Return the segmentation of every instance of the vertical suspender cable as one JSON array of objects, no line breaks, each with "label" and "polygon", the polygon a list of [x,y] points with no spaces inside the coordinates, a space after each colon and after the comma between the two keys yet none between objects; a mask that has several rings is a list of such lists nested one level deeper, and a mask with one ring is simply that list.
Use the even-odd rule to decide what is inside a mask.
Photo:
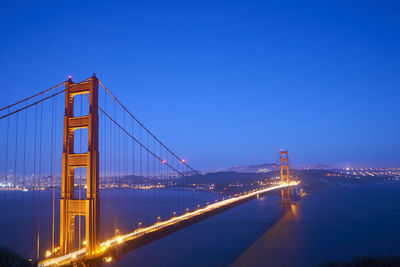
[{"label": "vertical suspender cable", "polygon": [[[182,194],[181,186],[182,188],[182,180],[181,175],[176,176],[178,177],[174,177],[175,191],[175,198],[177,209],[177,210],[180,214],[183,209]],[[180,171],[181,171],[179,168],[177,169]]]},{"label": "vertical suspender cable", "polygon": [[[116,139],[117,132],[116,125],[114,125],[114,154],[115,152],[114,159],[114,183],[116,183],[117,177],[117,170],[117,152]],[[118,207],[113,207],[114,215],[114,233],[118,232],[117,231],[116,214],[116,208]],[[115,191],[113,188],[113,205],[116,205],[115,196]],[[114,113],[116,119],[116,102],[114,102]]]},{"label": "vertical suspender cable", "polygon": [[[152,174],[153,178],[153,184],[154,182],[157,186],[158,181],[156,175],[156,164],[155,157],[153,157],[153,164],[152,162],[153,168]],[[155,197],[158,193],[157,190],[158,192],[157,187],[153,193],[152,200],[152,205],[153,207],[158,204],[155,201]],[[156,144],[154,138],[153,140],[153,150],[155,154],[156,152]]]},{"label": "vertical suspender cable", "polygon": [[15,191],[17,175],[17,162],[18,142],[18,129],[19,117],[19,113],[17,113],[16,116],[16,127],[15,140],[16,138],[15,144],[14,171],[13,191],[13,195],[12,222],[12,243],[11,247],[14,247],[15,241],[15,197]]},{"label": "vertical suspender cable", "polygon": [[[104,128],[105,130],[104,123],[104,115],[103,117],[99,117],[100,130],[99,137],[99,143],[100,163],[100,167],[99,180],[100,178],[99,185],[99,191],[101,191],[104,183],[104,148],[105,142],[103,138],[104,138]],[[100,221],[102,222],[104,218],[104,211],[103,206],[101,201],[100,204]],[[100,92],[99,95],[100,97]]]},{"label": "vertical suspender cable", "polygon": [[[7,125],[6,132],[7,130],[6,137],[6,142],[5,159],[5,184],[7,188],[8,186],[8,159],[9,135],[9,131],[10,117],[8,117],[7,120]],[[5,193],[4,196],[4,213],[7,214],[7,195],[9,195]],[[8,109],[8,114],[9,112],[9,107]]]},{"label": "vertical suspender cable", "polygon": [[[103,182],[104,165],[103,167],[103,145],[102,147],[103,141],[103,127],[102,118],[100,114],[98,116],[98,163],[98,175],[99,179],[98,184],[99,195],[102,195],[100,191],[101,191],[102,186]],[[101,223],[103,220],[103,210],[102,203],[100,200],[99,205],[99,219]],[[98,95],[99,97],[98,102],[100,105],[100,93],[99,91]],[[86,174],[86,183],[88,183],[88,174]],[[87,138],[89,139],[89,129],[88,132]],[[87,147],[87,151],[89,151],[89,147]]]},{"label": "vertical suspender cable", "polygon": [[[33,161],[33,197],[32,206],[33,204],[32,211],[32,253],[34,253],[34,247],[35,249],[34,240],[35,233],[34,230],[34,225],[35,219],[34,215],[36,206],[36,192],[37,188],[36,179],[36,153],[37,141],[36,143],[37,137],[37,105],[35,105],[35,117],[34,128],[35,126],[34,135],[34,142]],[[36,258],[35,257],[35,254],[32,254],[32,259]]]},{"label": "vertical suspender cable", "polygon": [[[164,180],[164,164],[161,163],[159,167],[160,175],[159,180],[157,181],[163,182]],[[156,205],[160,205],[161,201],[159,200],[161,199],[160,194],[157,194],[155,198],[156,200]],[[160,148],[160,158],[163,159],[164,159],[162,152],[161,146]]]},{"label": "vertical suspender cable", "polygon": [[[118,201],[116,209],[117,209],[118,222],[119,226],[119,230],[121,231],[122,224],[122,220],[120,219],[121,215],[121,199],[120,192],[121,174],[121,151],[120,147],[121,147],[120,137],[121,133],[119,129],[117,132],[117,141],[118,143],[117,148],[117,152],[116,150],[117,155],[116,159],[118,163],[118,177],[117,192],[116,190],[117,196],[117,201]],[[117,121],[117,117],[115,117],[116,119]]]},{"label": "vertical suspender cable", "polygon": [[[108,154],[107,146],[107,142],[108,138],[107,133],[107,121],[105,116],[101,114],[103,117],[103,151],[102,150],[103,156],[103,168],[104,172],[103,177],[103,196],[101,203],[102,208],[103,206],[103,216],[104,220],[105,231],[103,231],[103,239],[108,239],[108,234],[107,234],[109,229],[108,218],[109,218],[108,213],[107,207],[108,203],[108,186],[107,188],[108,182],[107,183],[108,176],[108,172],[107,174],[108,169],[107,152]],[[104,102],[106,102],[105,99]]]},{"label": "vertical suspender cable", "polygon": [[[27,125],[27,116],[28,114],[26,109],[25,111],[24,132],[24,139],[23,158],[23,162],[22,181],[22,187],[24,191],[25,189],[25,183],[26,165],[26,137],[27,129],[26,131]],[[25,218],[25,193],[23,193],[22,196],[22,204],[23,218]],[[22,228],[25,229],[25,219],[23,219],[22,222]],[[26,243],[27,242],[22,242],[23,244],[23,250],[25,249]],[[25,105],[27,105],[27,100],[26,103]]]},{"label": "vertical suspender cable", "polygon": [[109,190],[108,194],[109,198],[108,197],[109,211],[109,216],[110,228],[112,234],[113,232],[113,219],[112,200],[112,186],[111,188],[112,182],[112,174],[113,176],[112,166],[112,128],[113,130],[112,125],[110,120],[109,127],[109,143],[108,141],[109,146],[108,153],[109,173],[109,177],[108,181],[109,185]]},{"label": "vertical suspender cable", "polygon": [[38,179],[39,183],[38,202],[38,221],[37,240],[37,259],[39,259],[40,253],[40,216],[41,212],[40,211],[41,205],[40,201],[41,181],[41,170],[42,164],[41,160],[42,156],[42,139],[43,119],[43,103],[42,101],[41,106],[40,122],[39,149],[39,170]]},{"label": "vertical suspender cable", "polygon": [[[118,224],[119,228],[117,228],[121,231],[122,224],[121,215],[121,192],[120,188],[121,180],[121,133],[119,129],[118,129],[117,133],[118,133],[117,137],[118,141],[117,150],[117,155],[116,159],[118,163],[118,175],[117,192],[116,190],[117,195],[117,199],[118,203],[116,208],[117,210]],[[117,120],[117,115],[115,115],[115,120]],[[117,114],[117,112],[114,113]]]},{"label": "vertical suspender cable", "polygon": [[[134,186],[132,190],[132,206],[133,210],[132,211],[132,222],[135,222],[134,218],[138,217],[137,216],[137,214],[133,214],[137,211],[136,206],[135,198],[135,194],[137,191],[137,181],[135,173],[135,142],[136,141],[132,140],[132,172],[133,184]],[[132,118],[132,136],[134,136],[135,132],[135,122]],[[140,223],[140,221],[136,222],[139,223]],[[133,225],[136,226],[136,225],[137,224]]]},{"label": "vertical suspender cable", "polygon": [[[150,188],[151,187],[149,177],[149,154],[147,151],[146,156],[146,172],[148,188]],[[149,197],[150,191],[151,190],[146,190],[147,194],[146,195],[146,205],[148,206],[148,210],[147,213],[150,213],[151,205],[150,207],[149,201],[150,195]],[[147,134],[147,147],[149,147],[149,139]]]},{"label": "vertical suspender cable", "polygon": [[[143,180],[142,163],[142,146],[140,146],[140,184],[142,188],[143,185]],[[143,190],[141,188],[140,192],[140,216],[144,221],[143,210],[143,197],[142,199],[143,193],[142,195]],[[140,126],[139,130],[140,134],[140,143],[142,143],[142,139],[141,141],[142,135],[142,129]]]},{"label": "vertical suspender cable", "polygon": [[[127,144],[126,143],[126,136],[124,133],[124,144],[123,148],[124,154],[124,186],[127,182],[126,171],[126,162],[127,158],[126,151]],[[122,198],[123,196],[124,214],[124,224],[127,229],[129,229],[127,225],[127,217],[126,219],[127,213],[127,204],[125,200],[125,187],[123,187],[123,192],[122,190],[123,195]],[[124,120],[123,118],[124,129],[126,126],[126,120],[125,111],[124,114]]]},{"label": "vertical suspender cable", "polygon": [[54,253],[55,249],[55,187],[56,165],[56,161],[57,141],[56,143],[57,137],[57,98],[55,98],[54,120],[54,126],[55,124],[54,131],[54,139],[53,144],[54,148],[53,157],[53,175],[52,188],[53,193],[52,198],[53,205],[52,206],[52,250]]},{"label": "vertical suspender cable", "polygon": [[[50,147],[50,175],[54,174],[53,173],[53,156],[54,128],[54,111],[55,107],[54,102],[54,98],[52,98],[51,126],[51,130]],[[49,225],[52,225],[52,207],[54,203],[54,201],[52,198],[52,190],[49,190],[50,199],[52,199],[52,203],[53,204],[49,205],[49,215],[50,213],[49,220]],[[52,249],[51,249],[53,252],[53,240],[52,242],[53,236],[53,228],[52,226],[51,231],[49,237],[49,244],[51,244]]]},{"label": "vertical suspender cable", "polygon": [[[165,202],[165,192],[163,189],[161,192],[161,199],[162,203]],[[171,162],[168,156],[168,153],[166,153],[167,158],[166,159],[167,162],[172,165],[173,164],[172,160]],[[161,182],[161,183],[165,183],[165,181],[166,181],[170,178],[168,177],[167,176],[165,180],[164,178]]]},{"label": "vertical suspender cable", "polygon": [[181,178],[182,182],[182,198],[183,208],[183,212],[186,213],[186,210],[187,206],[185,200],[185,178],[184,180],[185,176],[183,174]]}]

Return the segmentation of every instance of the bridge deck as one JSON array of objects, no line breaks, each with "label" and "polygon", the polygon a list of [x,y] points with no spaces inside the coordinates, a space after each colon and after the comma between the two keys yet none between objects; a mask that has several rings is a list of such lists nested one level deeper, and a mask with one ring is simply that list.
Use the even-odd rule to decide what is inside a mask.
[{"label": "bridge deck", "polygon": [[179,216],[173,217],[165,221],[161,221],[150,226],[137,229],[134,231],[124,235],[117,236],[100,244],[100,249],[92,255],[88,255],[86,252],[86,248],[61,256],[47,259],[40,262],[38,266],[48,266],[61,265],[101,258],[111,259],[113,257],[109,255],[122,254],[131,250],[137,248],[187,226],[214,215],[228,209],[243,203],[267,192],[284,188],[288,186],[297,186],[299,183],[290,183],[257,190],[249,193],[217,202],[191,212],[189,212]]}]

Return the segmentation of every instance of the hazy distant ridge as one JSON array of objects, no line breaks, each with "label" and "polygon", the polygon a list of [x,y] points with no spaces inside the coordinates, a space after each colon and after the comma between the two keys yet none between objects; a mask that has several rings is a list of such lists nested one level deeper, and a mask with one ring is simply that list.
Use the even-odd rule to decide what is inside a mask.
[{"label": "hazy distant ridge", "polygon": [[236,166],[232,168],[223,170],[221,171],[225,172],[229,172],[248,173],[264,173],[280,169],[278,164],[266,163],[265,163],[260,165],[240,166]]}]

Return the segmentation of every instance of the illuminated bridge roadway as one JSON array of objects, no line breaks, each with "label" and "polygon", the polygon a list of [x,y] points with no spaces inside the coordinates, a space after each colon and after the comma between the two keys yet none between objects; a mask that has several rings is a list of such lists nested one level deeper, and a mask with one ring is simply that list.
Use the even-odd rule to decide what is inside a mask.
[{"label": "illuminated bridge roadway", "polygon": [[243,203],[260,196],[270,191],[283,189],[289,187],[294,187],[298,186],[299,182],[292,182],[289,184],[281,184],[262,189],[256,190],[234,197],[217,202],[191,212],[188,212],[180,216],[173,217],[167,220],[158,222],[150,226],[137,229],[135,231],[122,235],[117,236],[100,244],[100,249],[90,255],[86,252],[86,248],[81,249],[65,255],[44,260],[39,262],[39,266],[50,266],[71,265],[79,263],[90,266],[95,266],[97,262],[111,262],[125,253],[172,233],[178,230]]}]

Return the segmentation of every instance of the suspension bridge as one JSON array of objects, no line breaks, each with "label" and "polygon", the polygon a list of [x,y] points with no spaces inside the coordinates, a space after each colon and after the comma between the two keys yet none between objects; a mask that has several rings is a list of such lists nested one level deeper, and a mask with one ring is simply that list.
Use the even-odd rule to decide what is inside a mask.
[{"label": "suspension bridge", "polygon": [[74,83],[70,76],[67,81],[0,109],[1,173],[2,211],[0,215],[0,233],[7,246],[42,266],[77,264],[95,266],[102,262],[111,262],[121,257],[125,253],[199,221],[272,191],[281,190],[282,204],[290,203],[298,182],[290,181],[288,152],[280,151],[280,181],[263,181],[244,188],[219,188],[217,183],[194,168],[163,143],[130,112],[114,94],[94,75],[82,82]]}]

